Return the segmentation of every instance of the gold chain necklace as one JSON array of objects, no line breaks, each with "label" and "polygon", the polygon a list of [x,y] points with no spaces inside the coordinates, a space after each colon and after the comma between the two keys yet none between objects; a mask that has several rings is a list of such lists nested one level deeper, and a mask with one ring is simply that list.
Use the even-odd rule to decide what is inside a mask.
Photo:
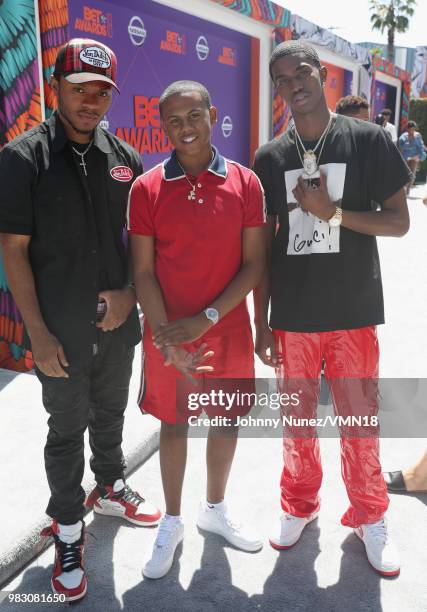
[{"label": "gold chain necklace", "polygon": [[[177,157],[176,159],[178,164],[182,171],[184,175],[184,176],[191,187],[191,189],[188,194],[187,198],[189,201],[197,199],[196,198],[196,184],[193,184],[188,177],[185,171],[179,161]],[[208,167],[211,165],[215,156],[215,152],[213,150],[210,162]]]},{"label": "gold chain necklace", "polygon": [[[295,143],[302,166],[304,168],[303,179],[307,179],[318,178],[320,175],[318,169],[318,167],[325,143],[330,130],[334,116],[331,112],[330,117],[327,125],[318,140],[316,146],[312,149],[306,149],[298,132],[296,125],[294,125],[295,137]],[[315,154],[320,145],[320,149],[318,157]],[[301,155],[299,146],[302,150],[304,155]]]}]

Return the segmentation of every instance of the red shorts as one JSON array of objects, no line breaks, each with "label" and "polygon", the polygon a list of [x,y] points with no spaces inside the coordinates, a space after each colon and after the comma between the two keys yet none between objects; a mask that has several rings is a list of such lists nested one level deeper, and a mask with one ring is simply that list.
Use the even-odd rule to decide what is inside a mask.
[{"label": "red shorts", "polygon": [[[202,365],[213,365],[214,371],[202,374],[195,374],[196,385],[186,378],[173,366],[165,366],[163,354],[153,345],[151,331],[145,328],[143,338],[143,353],[141,387],[138,401],[142,412],[148,413],[163,421],[171,424],[188,422],[188,417],[200,414],[203,410],[210,416],[225,416],[229,417],[242,416],[248,413],[251,407],[247,401],[225,399],[221,401],[218,396],[218,392],[228,393],[228,399],[235,393],[241,397],[242,393],[255,393],[254,348],[250,325],[246,325],[225,336],[202,338],[183,347],[192,352],[196,351],[203,343],[207,344],[206,351],[213,350],[215,354]],[[207,394],[212,400],[212,392],[217,393],[212,401],[207,402]],[[203,400],[198,402],[200,393],[204,395]]]}]

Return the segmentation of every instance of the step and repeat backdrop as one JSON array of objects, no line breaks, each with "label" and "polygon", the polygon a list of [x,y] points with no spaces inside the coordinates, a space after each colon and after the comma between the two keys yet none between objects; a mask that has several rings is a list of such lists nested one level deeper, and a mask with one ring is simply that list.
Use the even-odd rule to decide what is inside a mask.
[{"label": "step and repeat backdrop", "polygon": [[69,6],[69,37],[88,37],[100,40],[112,48],[118,57],[118,84],[122,94],[116,96],[103,125],[135,147],[144,156],[144,166],[147,170],[170,154],[170,144],[161,128],[158,106],[159,95],[174,80],[189,79],[203,83],[211,93],[213,104],[218,108],[218,122],[214,129],[214,143],[226,157],[232,158],[244,164],[249,165],[250,129],[251,37],[153,2],[133,0],[112,3],[104,2],[89,3],[82,0],[73,0]]}]

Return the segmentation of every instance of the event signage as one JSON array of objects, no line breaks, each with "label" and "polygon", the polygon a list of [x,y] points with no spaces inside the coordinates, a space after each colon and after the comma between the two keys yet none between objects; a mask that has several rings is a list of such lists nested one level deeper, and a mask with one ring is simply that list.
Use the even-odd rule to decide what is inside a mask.
[{"label": "event signage", "polygon": [[[70,36],[92,38],[108,45],[115,51],[118,59],[118,84],[121,94],[115,95],[111,108],[101,124],[136,148],[143,156],[145,169],[151,168],[170,154],[171,144],[162,128],[158,103],[160,94],[168,84],[179,79],[197,80],[207,87],[218,110],[218,121],[213,133],[213,141],[225,156],[248,165],[250,140],[250,111],[251,37],[149,0],[124,0],[120,2],[73,0],[69,5]],[[89,52],[88,61],[103,61]]]}]

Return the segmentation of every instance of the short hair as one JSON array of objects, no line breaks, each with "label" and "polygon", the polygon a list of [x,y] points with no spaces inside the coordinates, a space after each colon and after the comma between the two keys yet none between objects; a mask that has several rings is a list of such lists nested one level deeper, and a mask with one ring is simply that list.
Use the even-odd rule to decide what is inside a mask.
[{"label": "short hair", "polygon": [[350,115],[357,112],[363,108],[369,110],[369,104],[367,100],[363,97],[359,96],[348,95],[339,99],[336,105],[336,113],[343,115]]},{"label": "short hair", "polygon": [[169,99],[172,95],[181,94],[189,92],[198,92],[206,106],[209,109],[212,105],[211,96],[205,86],[198,82],[189,80],[180,80],[172,83],[164,90],[159,99],[159,110],[162,115],[162,107],[168,98]]},{"label": "short hair", "polygon": [[387,108],[385,108],[381,110],[381,114],[384,115],[386,115],[391,116],[392,114],[392,113],[391,109]]},{"label": "short hair", "polygon": [[410,128],[415,128],[416,130],[417,126],[417,125],[415,121],[411,120],[409,121],[408,122],[407,127]]},{"label": "short hair", "polygon": [[269,71],[271,79],[273,80],[272,71],[273,65],[279,60],[289,55],[295,55],[300,54],[304,55],[306,59],[310,61],[315,67],[320,69],[321,67],[320,59],[316,50],[310,45],[303,41],[285,41],[276,46],[271,55],[269,63]]}]

